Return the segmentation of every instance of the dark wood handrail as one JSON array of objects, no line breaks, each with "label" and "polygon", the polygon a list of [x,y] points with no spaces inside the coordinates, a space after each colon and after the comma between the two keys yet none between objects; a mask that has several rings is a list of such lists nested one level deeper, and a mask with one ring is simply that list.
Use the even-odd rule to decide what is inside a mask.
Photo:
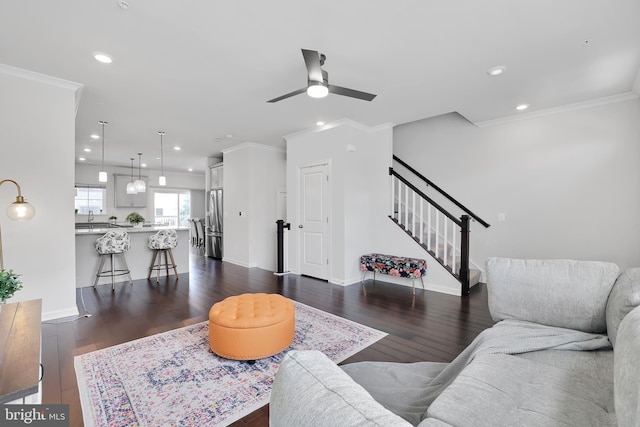
[{"label": "dark wood handrail", "polygon": [[455,217],[444,209],[444,208],[434,201],[420,190],[403,177],[393,170],[393,168],[389,168],[389,174],[396,177],[399,180],[414,191],[417,194],[426,200],[432,205],[439,211],[447,217],[453,222],[460,227],[462,226],[461,220]]},{"label": "dark wood handrail", "polygon": [[393,155],[393,159],[419,178],[429,186],[433,187],[437,191],[454,204],[461,209],[475,220],[484,226],[484,227],[489,228],[490,224],[483,220],[439,187],[421,174],[405,162],[399,158],[395,155]]}]

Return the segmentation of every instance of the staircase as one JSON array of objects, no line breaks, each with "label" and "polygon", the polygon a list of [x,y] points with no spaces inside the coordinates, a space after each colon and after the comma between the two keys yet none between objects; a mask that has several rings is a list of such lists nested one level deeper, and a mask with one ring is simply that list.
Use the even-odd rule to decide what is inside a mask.
[{"label": "staircase", "polygon": [[461,295],[468,295],[470,287],[479,282],[481,273],[479,269],[471,267],[471,262],[469,256],[469,240],[470,224],[473,220],[488,228],[490,225],[484,221],[414,169],[396,156],[394,160],[408,171],[412,179],[426,184],[452,204],[452,208],[463,212],[460,218],[456,217],[392,168],[388,168],[391,181],[391,210],[390,219],[411,237],[461,283]]}]

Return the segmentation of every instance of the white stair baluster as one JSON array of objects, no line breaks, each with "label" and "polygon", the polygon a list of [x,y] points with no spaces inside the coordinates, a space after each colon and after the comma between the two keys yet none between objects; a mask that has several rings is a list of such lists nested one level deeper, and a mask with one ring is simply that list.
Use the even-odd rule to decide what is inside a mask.
[{"label": "white stair baluster", "polygon": [[439,243],[440,237],[439,233],[440,227],[439,210],[436,210],[435,215],[436,226],[435,233],[435,246],[434,251],[436,258],[439,258]]},{"label": "white stair baluster", "polygon": [[423,198],[421,197],[419,201],[420,220],[419,227],[419,233],[420,239],[419,237],[420,244],[424,244],[424,232],[423,211]]},{"label": "white stair baluster", "polygon": [[457,274],[456,271],[456,255],[457,251],[456,246],[456,236],[458,232],[458,227],[457,227],[453,224],[452,243],[451,251],[452,257],[452,262],[451,264],[452,272]]},{"label": "white stair baluster", "polygon": [[447,256],[448,254],[448,232],[447,234],[448,228],[449,218],[445,216],[444,219],[444,230],[443,234],[444,238],[442,239],[444,240],[443,245],[443,255],[444,265],[447,266],[448,264]]},{"label": "white stair baluster", "polygon": [[409,187],[405,185],[405,215],[404,222],[405,230],[408,230],[408,225],[409,219],[408,215],[409,209],[408,210],[409,204]]},{"label": "white stair baluster", "polygon": [[431,203],[428,203],[427,208],[427,232],[428,236],[427,237],[427,246],[428,250],[431,250],[431,246],[432,222],[432,207]]},{"label": "white stair baluster", "polygon": [[397,209],[397,220],[398,224],[401,224],[402,212],[402,189],[401,182],[402,181],[398,180],[398,188]]},{"label": "white stair baluster", "polygon": [[412,225],[411,231],[413,236],[415,237],[416,235],[415,229],[416,217],[416,193],[414,190],[412,193],[412,222],[411,227]]},{"label": "white stair baluster", "polygon": [[391,207],[390,215],[393,219],[395,216],[395,184],[394,179],[395,179],[394,175],[390,175],[390,186],[391,192],[390,190],[391,196],[391,201],[390,199]]}]

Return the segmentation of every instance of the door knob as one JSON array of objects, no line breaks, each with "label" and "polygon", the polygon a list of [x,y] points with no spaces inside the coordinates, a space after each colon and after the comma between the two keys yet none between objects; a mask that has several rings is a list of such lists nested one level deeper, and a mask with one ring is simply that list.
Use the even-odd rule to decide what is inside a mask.
[{"label": "door knob", "polygon": [[303,228],[303,225],[299,225],[298,228]]}]

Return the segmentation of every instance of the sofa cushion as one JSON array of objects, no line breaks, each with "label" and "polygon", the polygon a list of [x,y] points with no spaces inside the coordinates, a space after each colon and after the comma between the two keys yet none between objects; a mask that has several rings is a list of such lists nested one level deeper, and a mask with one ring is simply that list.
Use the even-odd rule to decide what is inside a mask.
[{"label": "sofa cushion", "polygon": [[494,320],[517,319],[548,325],[595,333],[603,332],[606,328],[606,305],[608,296],[619,272],[618,267],[613,263],[589,261],[563,260],[528,260],[497,258],[489,258],[487,262],[487,283],[490,314]]},{"label": "sofa cushion", "polygon": [[614,285],[609,296],[606,307],[606,313],[607,333],[613,346],[615,346],[618,328],[621,322],[626,315],[636,307],[640,305],[640,268],[633,268],[626,270],[619,276]]},{"label": "sofa cushion", "polygon": [[275,377],[271,394],[269,422],[271,427],[310,426],[318,427],[342,425],[349,426],[390,426],[407,427],[412,425],[378,404],[360,385],[354,381],[339,367],[322,353],[317,351],[290,351],[283,359]]},{"label": "sofa cushion", "polygon": [[640,314],[640,308],[635,308],[621,321],[617,334],[616,345],[614,353],[614,370],[615,408],[618,421],[620,427],[634,427],[640,425]]},{"label": "sofa cushion", "polygon": [[449,364],[434,362],[400,363],[384,362],[358,362],[342,366],[343,370],[359,384],[367,390],[375,400],[390,411],[406,420],[413,425],[417,425],[421,420],[428,407],[427,394],[427,385]]},{"label": "sofa cushion", "polygon": [[601,427],[617,425],[614,409],[612,378],[604,382],[598,377],[533,362],[509,355],[494,354],[476,357],[440,395],[428,409],[427,416],[457,427],[471,426],[476,427],[515,426],[588,426]]}]

